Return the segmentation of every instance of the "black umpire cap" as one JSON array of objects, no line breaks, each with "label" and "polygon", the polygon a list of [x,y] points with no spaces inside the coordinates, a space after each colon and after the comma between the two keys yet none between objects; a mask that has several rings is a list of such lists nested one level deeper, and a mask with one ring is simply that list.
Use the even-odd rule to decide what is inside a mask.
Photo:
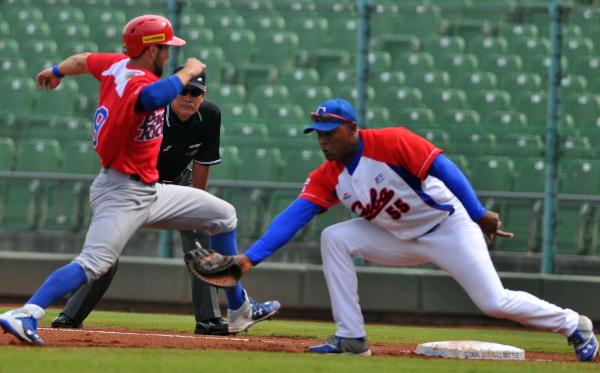
[{"label": "black umpire cap", "polygon": [[[187,86],[192,86],[197,88],[203,91],[206,91],[206,76],[205,72],[202,72],[202,73],[196,76],[189,81],[186,85]],[[180,64],[174,71],[174,73],[176,73],[181,70],[182,70],[184,66]]]}]

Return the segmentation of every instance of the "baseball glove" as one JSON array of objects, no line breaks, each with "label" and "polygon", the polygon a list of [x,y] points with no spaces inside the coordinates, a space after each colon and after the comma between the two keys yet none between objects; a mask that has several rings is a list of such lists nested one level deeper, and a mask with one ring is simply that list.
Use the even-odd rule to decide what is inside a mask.
[{"label": "baseball glove", "polygon": [[235,286],[242,274],[242,269],[236,261],[234,256],[224,256],[214,251],[199,247],[189,252],[184,255],[184,260],[188,269],[194,276],[207,283],[213,286],[224,288],[230,288]]}]

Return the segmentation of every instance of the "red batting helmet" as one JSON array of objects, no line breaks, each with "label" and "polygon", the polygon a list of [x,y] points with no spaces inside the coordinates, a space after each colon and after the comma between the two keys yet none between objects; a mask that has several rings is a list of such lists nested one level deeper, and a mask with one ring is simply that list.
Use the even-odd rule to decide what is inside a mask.
[{"label": "red batting helmet", "polygon": [[143,15],[130,20],[125,26],[123,30],[123,39],[124,53],[130,57],[137,57],[149,46],[155,44],[159,44],[175,46],[181,46],[185,44],[185,40],[179,38],[173,35],[173,30],[170,22],[167,18],[156,15]]}]

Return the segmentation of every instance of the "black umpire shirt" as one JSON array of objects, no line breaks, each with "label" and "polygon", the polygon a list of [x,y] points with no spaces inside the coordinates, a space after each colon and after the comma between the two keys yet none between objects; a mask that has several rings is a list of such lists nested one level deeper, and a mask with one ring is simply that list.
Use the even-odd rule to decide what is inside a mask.
[{"label": "black umpire shirt", "polygon": [[163,135],[157,167],[159,174],[160,182],[174,182],[187,167],[192,160],[197,163],[205,165],[213,165],[221,162],[219,151],[220,141],[221,111],[216,104],[208,100],[204,100],[197,113],[191,116],[186,122],[182,122],[173,111],[170,104],[165,111],[165,121],[163,129]]}]

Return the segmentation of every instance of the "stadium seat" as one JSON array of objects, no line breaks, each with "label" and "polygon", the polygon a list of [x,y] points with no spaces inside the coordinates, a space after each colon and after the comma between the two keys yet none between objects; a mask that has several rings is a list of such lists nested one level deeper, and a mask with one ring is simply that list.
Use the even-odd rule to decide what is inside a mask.
[{"label": "stadium seat", "polygon": [[544,155],[545,149],[542,137],[538,135],[531,135],[515,133],[506,133],[504,136],[500,137],[496,145],[498,154],[506,156],[519,157],[543,157]]},{"label": "stadium seat", "polygon": [[77,83],[73,80],[64,79],[57,88],[51,91],[42,91],[38,93],[36,104],[33,113],[40,116],[48,116],[71,117],[75,115],[78,102],[78,88]]},{"label": "stadium seat", "polygon": [[600,124],[600,96],[596,94],[580,93],[571,93],[564,96],[564,111],[572,115],[578,126],[586,126],[584,127]]},{"label": "stadium seat", "polygon": [[3,94],[3,107],[10,108],[11,113],[16,114],[28,114],[32,112],[36,97],[36,89],[33,79],[27,78],[17,78],[5,77],[0,82],[0,89]]},{"label": "stadium seat", "polygon": [[475,127],[479,126],[481,121],[479,113],[473,110],[445,110],[440,116],[438,122],[444,126],[450,126],[454,127],[459,126],[466,126]]},{"label": "stadium seat", "polygon": [[506,54],[508,49],[508,44],[507,40],[503,37],[479,36],[475,37],[467,43],[467,52],[475,54],[479,58],[491,55],[499,55]]},{"label": "stadium seat", "polygon": [[[374,49],[388,52],[394,60],[395,59],[404,54],[409,53],[417,53],[420,49],[421,44],[419,38],[414,35],[406,34],[384,34],[374,40],[373,45]],[[352,43],[356,45],[356,42]]]},{"label": "stadium seat", "polygon": [[224,144],[241,146],[246,145],[257,145],[264,146],[269,138],[269,133],[267,125],[261,122],[239,121],[229,121],[225,126],[225,135],[221,140]]},{"label": "stadium seat", "polygon": [[5,38],[0,38],[0,55],[2,59],[11,58],[15,59],[17,58],[21,58],[21,55],[19,51],[19,43],[15,39]]},{"label": "stadium seat", "polygon": [[[548,75],[549,68],[551,64],[551,57],[547,54],[532,54],[527,56],[523,61],[523,71],[532,72],[536,73],[542,76]],[[568,73],[570,68],[570,64],[568,58],[564,54],[561,58],[561,69],[563,73]]]},{"label": "stadium seat", "polygon": [[91,121],[79,118],[72,117],[52,116],[36,116],[30,118],[29,123],[23,127],[23,138],[49,138],[58,140],[59,142],[76,140],[85,141],[91,141],[92,135],[92,130]]},{"label": "stadium seat", "polygon": [[422,52],[418,53],[405,53],[398,56],[394,58],[395,64],[394,69],[397,70],[402,71],[409,77],[410,77],[416,74],[431,71],[434,69],[434,61],[433,56],[429,53]]},{"label": "stadium seat", "polygon": [[374,128],[394,126],[396,122],[396,118],[392,119],[389,111],[387,108],[380,106],[368,106],[366,113],[366,124],[368,128]]},{"label": "stadium seat", "polygon": [[221,146],[219,150],[222,161],[220,164],[214,165],[210,167],[210,173],[211,179],[226,180],[234,180],[239,179],[239,175],[241,166],[241,161],[238,148],[235,146]]},{"label": "stadium seat", "polygon": [[8,58],[0,57],[0,71],[2,72],[3,76],[21,78],[27,77],[28,75],[25,62],[20,58]]},{"label": "stadium seat", "polygon": [[581,75],[588,78],[589,87],[589,91],[600,95],[600,83],[595,82],[599,79],[590,79],[593,77],[597,77],[600,72],[600,56],[585,56],[585,58],[580,59],[578,58],[574,60],[574,63],[570,71],[575,74]]},{"label": "stadium seat", "polygon": [[8,171],[12,170],[15,155],[15,151],[16,147],[14,141],[10,138],[1,137],[0,140],[0,171]]},{"label": "stadium seat", "polygon": [[322,77],[322,84],[327,86],[336,88],[340,86],[356,85],[356,75],[355,70],[349,69],[338,68],[328,70]]},{"label": "stadium seat", "polygon": [[504,76],[508,74],[521,71],[523,67],[523,62],[521,57],[517,55],[501,54],[481,56],[479,60],[480,60],[481,69],[487,71],[491,71],[495,73],[500,76]]},{"label": "stadium seat", "polygon": [[246,99],[246,90],[243,85],[236,85],[220,84],[216,90],[211,90],[209,94],[211,98],[220,104],[230,103],[231,104],[241,104],[245,103]]},{"label": "stadium seat", "polygon": [[568,74],[562,77],[560,82],[561,86],[561,94],[568,95],[572,93],[579,92],[587,92],[588,82],[586,78],[580,75]]},{"label": "stadium seat", "polygon": [[[112,25],[113,24],[119,24],[124,25],[127,21],[127,17],[123,11],[118,9],[115,9],[109,6],[100,8],[100,7],[95,8],[97,12],[96,14],[97,16],[96,21],[103,25],[106,24]],[[196,17],[187,17],[184,13],[182,16],[182,26],[186,26],[188,23],[185,22],[186,19],[191,19]],[[92,24],[88,21],[92,28],[98,27]]]},{"label": "stadium seat", "polygon": [[310,85],[299,85],[292,88],[291,95],[292,99],[291,102],[298,105],[306,112],[311,112],[315,110],[319,104],[333,97],[333,92],[328,86]]},{"label": "stadium seat", "polygon": [[[496,139],[495,135],[479,129],[475,129],[471,126],[462,126],[458,123],[455,127],[450,126],[446,127],[452,140],[445,148],[450,153],[459,153],[469,157],[480,156],[488,156],[496,153]],[[475,166],[471,165],[472,160],[469,158],[469,164],[473,172],[476,171]]]},{"label": "stadium seat", "polygon": [[442,129],[430,128],[420,127],[422,128],[418,128],[410,129],[414,132],[420,135],[428,140],[438,147],[442,149],[446,149],[449,145],[451,141],[450,137],[447,131]]},{"label": "stadium seat", "polygon": [[513,24],[503,29],[499,32],[499,36],[503,37],[507,40],[513,40],[517,38],[533,38],[537,37],[539,33],[538,28],[535,24]]},{"label": "stadium seat", "polygon": [[76,231],[80,230],[83,225],[83,214],[85,210],[83,206],[88,204],[87,198],[89,185],[85,182],[79,181],[64,181],[53,183],[46,183],[43,192],[42,197],[45,201],[40,216],[39,225],[39,229],[45,230]]},{"label": "stadium seat", "polygon": [[309,66],[315,68],[319,72],[320,76],[324,76],[328,70],[339,68],[347,68],[351,66],[351,62],[350,55],[347,51],[339,49],[332,49],[328,48],[313,51],[309,51],[308,62]]},{"label": "stadium seat", "polygon": [[[330,37],[329,43],[333,48],[342,49],[353,54],[354,54],[356,47],[356,35],[358,31],[358,19],[355,15],[347,14],[328,15],[328,34]],[[394,53],[393,49],[388,51]],[[335,35],[335,37],[331,36]]]},{"label": "stadium seat", "polygon": [[280,180],[284,165],[279,148],[255,147],[245,147],[239,149],[240,158],[242,162],[240,173],[240,179],[243,180],[268,181],[275,181]]},{"label": "stadium seat", "polygon": [[521,132],[526,130],[527,126],[527,117],[522,112],[510,111],[494,111],[490,112],[484,113],[483,124],[491,128],[495,128],[499,131],[506,133],[515,132]]},{"label": "stadium seat", "polygon": [[265,109],[270,105],[277,104],[288,104],[290,101],[290,94],[287,87],[282,85],[277,85],[261,84],[253,88],[250,93],[249,101],[255,104],[259,108],[259,112]]},{"label": "stadium seat", "polygon": [[435,36],[426,40],[423,47],[425,51],[432,54],[436,60],[440,57],[444,55],[452,54],[457,55],[462,55],[465,51],[465,47],[466,43],[464,38],[460,36]]},{"label": "stadium seat", "polygon": [[376,51],[368,53],[368,59],[369,67],[370,71],[378,72],[381,71],[389,71],[392,66],[392,58],[390,53],[386,51]]},{"label": "stadium seat", "polygon": [[450,76],[447,72],[443,71],[430,71],[419,73],[413,75],[409,75],[408,84],[418,88],[425,92],[432,89],[441,88],[448,88],[450,85]]},{"label": "stadium seat", "polygon": [[294,67],[294,68],[283,70],[279,75],[279,83],[288,87],[288,89],[295,85],[305,84],[314,85],[318,84],[320,80],[319,75],[316,69],[310,68]]},{"label": "stadium seat", "polygon": [[594,42],[590,38],[584,37],[568,37],[563,40],[563,52],[565,56],[569,59],[575,58],[579,56],[589,56],[593,55],[594,51]]},{"label": "stadium seat", "polygon": [[11,28],[16,24],[19,24],[33,22],[42,22],[44,19],[42,11],[38,8],[33,6],[22,7],[20,6],[11,6],[6,8],[6,12],[2,17],[10,24]]},{"label": "stadium seat", "polygon": [[589,203],[568,203],[559,203],[557,211],[557,219],[555,239],[556,239],[556,252],[559,254],[586,254],[586,246],[585,238],[590,220],[594,211]]},{"label": "stadium seat", "polygon": [[210,29],[197,26],[193,27],[182,27],[181,36],[185,41],[191,45],[197,46],[201,46],[204,48],[209,47],[215,45],[215,39],[214,32]]},{"label": "stadium seat", "polygon": [[425,98],[425,101],[430,108],[432,108],[438,117],[438,119],[442,119],[442,113],[449,109],[465,109],[468,107],[467,102],[467,95],[463,90],[447,88],[442,88],[440,89],[423,90],[424,92],[428,92]]},{"label": "stadium seat", "polygon": [[[254,9],[253,11],[245,14],[246,27],[252,30],[257,34],[264,31],[281,30],[286,30],[286,24],[285,20],[281,15],[272,13],[267,13],[259,12]],[[260,4],[260,2],[256,2],[255,4]],[[293,30],[293,26],[289,28]]]},{"label": "stadium seat", "polygon": [[61,23],[54,24],[52,28],[52,36],[54,40],[69,41],[75,41],[86,42],[90,40],[90,28],[88,24],[80,22],[59,22]]},{"label": "stadium seat", "polygon": [[421,108],[401,107],[394,119],[400,125],[405,126],[414,131],[420,128],[431,128],[435,126],[436,120],[434,112],[430,109],[426,108]]},{"label": "stadium seat", "polygon": [[[266,212],[267,215],[263,222],[265,224],[261,227],[261,231],[266,230],[274,218],[290,205],[292,202],[298,198],[299,191],[295,190],[287,190],[285,191],[274,191],[269,197],[268,208]],[[311,233],[314,228],[314,224],[307,224],[294,236],[293,240],[305,240],[307,236]],[[285,253],[292,250],[280,250],[285,259],[285,263],[291,261],[288,257],[292,255],[292,254]]]},{"label": "stadium seat", "polygon": [[480,156],[469,158],[469,165],[473,174],[471,181],[475,190],[482,191],[508,191],[512,190],[514,179],[514,164],[511,158],[507,157],[485,156]]},{"label": "stadium seat", "polygon": [[397,117],[397,116],[402,108],[411,107],[419,108],[424,106],[423,103],[423,95],[420,89],[413,87],[404,87],[406,86],[396,87],[391,86],[383,90],[384,91],[379,95],[381,103],[380,104],[386,107],[390,112],[392,116]]},{"label": "stadium seat", "polygon": [[473,94],[469,96],[469,102],[471,107],[476,108],[481,112],[502,111],[511,109],[511,98],[508,92],[500,90],[482,90],[473,92]]},{"label": "stadium seat", "polygon": [[67,41],[59,44],[59,49],[58,54],[62,56],[69,56],[82,53],[89,52],[99,52],[99,47],[95,42],[89,41]]},{"label": "stadium seat", "polygon": [[273,64],[279,69],[285,69],[294,67],[299,51],[299,39],[296,33],[288,31],[267,31],[259,34],[256,41],[257,50],[261,52],[256,54],[256,62]]},{"label": "stadium seat", "polygon": [[254,32],[251,30],[240,28],[227,28],[216,33],[215,38],[215,43],[223,49],[227,61],[232,63],[237,66],[249,62],[253,60],[257,52],[256,36]]},{"label": "stadium seat", "polygon": [[91,141],[70,141],[62,144],[61,148],[62,148],[63,157],[60,169],[60,171],[65,173],[86,174],[98,174],[100,167],[100,160],[91,143]]},{"label": "stadium seat", "polygon": [[524,36],[526,37],[518,37],[512,40],[511,41],[509,47],[509,53],[519,55],[523,58],[525,63],[529,55],[550,55],[550,41],[546,38],[530,37]]},{"label": "stadium seat", "polygon": [[249,63],[245,63],[237,66],[238,80],[249,90],[258,85],[263,84],[276,84],[278,73],[277,69],[274,65],[268,64]]},{"label": "stadium seat", "polygon": [[[309,118],[308,112],[306,112],[299,105],[293,104],[287,105],[268,105],[263,114],[263,118],[269,122],[269,128],[271,128],[270,122],[276,126],[282,123],[289,123],[298,126],[307,122]],[[308,108],[305,110],[313,110]]]},{"label": "stadium seat", "polygon": [[516,110],[522,112],[527,116],[528,122],[531,125],[540,127],[546,125],[547,121],[547,112],[548,108],[547,103],[547,95],[545,91],[533,91],[529,92],[519,92],[516,94],[515,107]]},{"label": "stadium seat", "polygon": [[499,88],[511,92],[534,91],[543,89],[542,84],[544,83],[541,76],[535,73],[519,72],[511,74],[501,74],[507,78],[499,80]]},{"label": "stadium seat", "polygon": [[298,42],[299,48],[309,51],[324,48],[326,47],[328,41],[326,37],[329,25],[326,17],[314,16],[316,17],[303,17],[291,18],[287,25],[288,30],[292,31],[298,35]]},{"label": "stadium seat", "polygon": [[[584,159],[588,160],[593,158],[593,153],[591,144],[590,139],[584,136],[568,136],[560,138],[561,144],[560,142],[563,157],[567,159]],[[600,168],[596,168],[596,170],[600,170]]]},{"label": "stadium seat", "polygon": [[316,147],[311,149],[295,149],[289,148],[285,149],[281,148],[281,154],[284,161],[285,165],[281,175],[281,181],[290,182],[296,182],[301,183],[305,181],[309,173],[315,169],[324,162],[325,159],[321,150]]},{"label": "stadium seat", "polygon": [[540,251],[541,245],[543,202],[542,200],[514,200],[501,203],[500,208],[502,215],[503,229],[510,232],[514,233],[514,237],[509,239],[498,237],[494,243],[494,251],[533,252]]},{"label": "stadium seat", "polygon": [[3,228],[14,229],[21,229],[30,230],[36,228],[38,221],[38,210],[43,207],[43,202],[40,198],[40,181],[36,179],[32,180],[21,180],[7,181],[3,196],[3,206],[1,224]]},{"label": "stadium seat", "polygon": [[226,103],[221,106],[221,111],[224,122],[226,123],[231,120],[232,121],[251,121],[256,120],[259,116],[258,108],[254,104],[250,103]]},{"label": "stadium seat", "polygon": [[455,79],[453,79],[456,87],[462,89],[466,91],[471,92],[478,90],[491,90],[496,89],[498,80],[495,74],[491,72],[477,71],[473,72],[468,72],[463,74],[457,75]]},{"label": "stadium seat", "polygon": [[45,22],[41,21],[26,21],[11,25],[11,30],[16,40],[20,43],[32,39],[45,40],[51,38],[51,30],[49,24]]},{"label": "stadium seat", "polygon": [[235,10],[230,12],[216,14],[212,16],[205,16],[206,27],[213,30],[217,33],[225,32],[228,29],[240,29],[246,27],[245,21],[243,16],[235,13]]},{"label": "stadium seat", "polygon": [[188,49],[186,53],[196,56],[208,66],[210,66],[210,71],[207,71],[207,79],[209,79],[210,84],[220,84],[222,76],[222,72],[224,68],[225,59],[225,55],[223,49],[216,47],[202,47],[199,49]]},{"label": "stadium seat", "polygon": [[57,172],[60,170],[60,166],[62,159],[62,152],[58,141],[51,139],[29,139],[21,141],[18,145],[18,151],[15,166],[15,171],[38,172]]},{"label": "stadium seat", "polygon": [[479,62],[476,56],[472,54],[452,53],[448,54],[444,54],[436,57],[438,62],[438,67],[443,70],[448,72],[450,74],[452,81],[457,76],[470,72],[476,72],[479,66]]}]

